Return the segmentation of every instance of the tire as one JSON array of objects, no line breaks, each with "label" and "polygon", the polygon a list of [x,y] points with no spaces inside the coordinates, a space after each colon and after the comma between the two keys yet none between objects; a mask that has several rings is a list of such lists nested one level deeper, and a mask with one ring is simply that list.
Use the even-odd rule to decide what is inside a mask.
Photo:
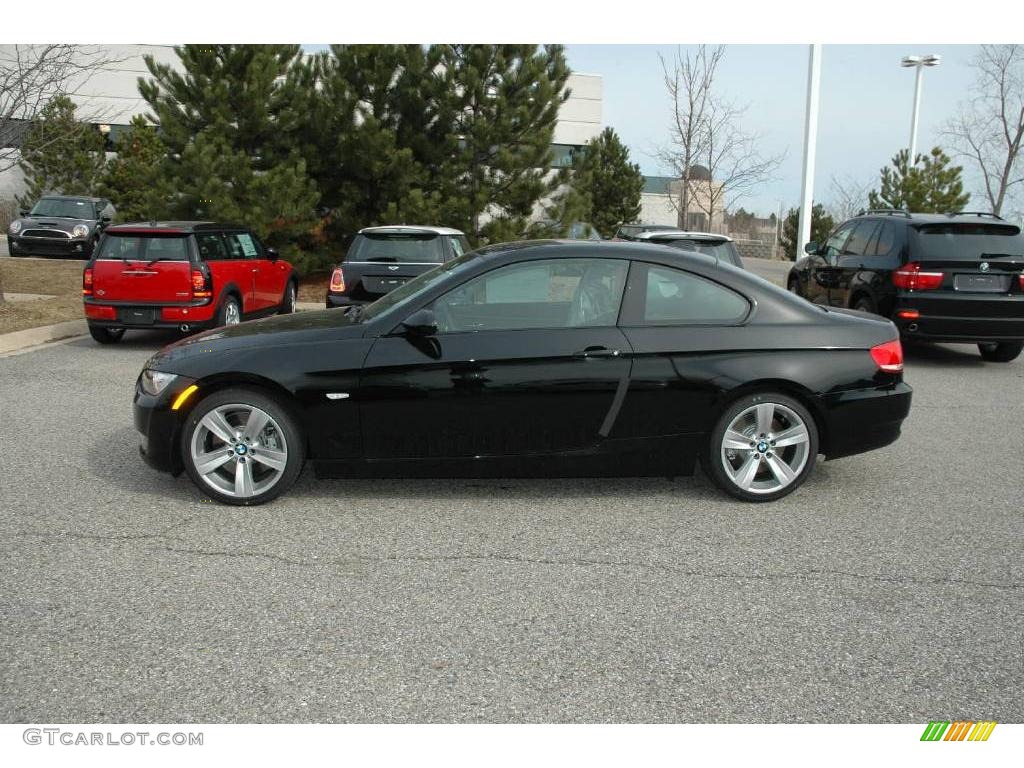
[{"label": "tire", "polygon": [[852,308],[856,310],[872,314],[877,314],[873,301],[867,296],[862,296],[857,299]]},{"label": "tire", "polygon": [[229,295],[222,302],[218,310],[216,318],[216,326],[236,325],[241,321],[241,308],[237,299],[233,296]]},{"label": "tire", "polygon": [[800,287],[798,279],[795,277],[790,277],[787,283],[787,290],[792,293],[798,296],[802,297],[802,293]]},{"label": "tire", "polygon": [[[188,415],[182,430],[180,449],[183,465],[190,478],[199,490],[222,503],[243,506],[258,505],[278,497],[289,489],[300,474],[304,461],[304,440],[296,419],[278,399],[261,391],[245,388],[232,388],[216,392],[195,405]],[[256,434],[247,434],[246,427],[254,417],[264,425]]]},{"label": "tire", "polygon": [[1015,360],[1021,353],[1024,348],[1024,342],[1003,342],[999,343],[978,344],[979,352],[984,360],[990,362],[1009,362]]},{"label": "tire", "polygon": [[290,280],[286,287],[279,311],[280,315],[295,313],[297,300],[297,285],[294,280]]},{"label": "tire", "polygon": [[[798,488],[814,468],[818,451],[819,439],[816,423],[806,407],[793,398],[777,392],[764,391],[742,397],[730,404],[720,416],[710,436],[703,462],[708,474],[719,488],[738,499],[753,502],[768,502],[784,497]],[[779,453],[774,440],[784,433],[788,442]]]},{"label": "tire", "polygon": [[93,339],[101,344],[113,344],[119,342],[123,337],[125,332],[125,328],[111,328],[103,326],[98,326],[90,323],[88,326],[89,332]]}]

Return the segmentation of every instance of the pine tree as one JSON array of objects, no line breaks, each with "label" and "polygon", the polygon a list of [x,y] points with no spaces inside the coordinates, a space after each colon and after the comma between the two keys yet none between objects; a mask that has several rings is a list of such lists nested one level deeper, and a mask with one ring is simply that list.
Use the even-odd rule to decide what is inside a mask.
[{"label": "pine tree", "polygon": [[169,215],[172,190],[162,170],[162,164],[166,155],[166,148],[155,127],[151,125],[140,115],[135,115],[128,129],[115,143],[116,156],[107,163],[98,191],[100,195],[111,200],[116,208],[118,221],[146,221],[165,218]]},{"label": "pine tree", "polygon": [[[799,208],[790,208],[783,222],[780,243],[787,257],[792,260],[799,259],[802,254],[798,252],[799,244]],[[812,206],[810,241],[823,244],[829,237],[836,225],[832,216],[828,214],[822,204],[817,203]]]},{"label": "pine tree", "polygon": [[54,97],[40,112],[39,116],[27,133],[21,148],[22,158],[20,164],[25,176],[27,192],[17,199],[22,207],[30,207],[44,194],[93,195],[105,162],[105,140],[92,124],[79,122],[75,116],[75,105],[68,96],[60,95]]},{"label": "pine tree", "polygon": [[[568,184],[569,190],[564,203],[581,220],[591,223],[603,237],[611,237],[621,224],[635,221],[641,212],[640,200],[644,181],[638,165],[630,163],[628,150],[621,142],[613,128],[608,127],[597,137],[588,142],[574,157]],[[568,225],[571,221],[563,218],[559,220]]]},{"label": "pine tree", "polygon": [[307,66],[297,45],[187,45],[176,48],[183,72],[145,57],[152,79],[139,81],[140,94],[147,100],[169,152],[163,169],[176,192],[171,208],[182,218],[210,218],[247,224],[274,245],[295,244],[313,232],[318,192],[294,143],[298,124],[304,119],[296,105],[301,101],[300,85]]},{"label": "pine tree", "polygon": [[950,166],[951,159],[938,147],[934,147],[928,155],[918,154],[912,167],[909,162],[909,150],[902,150],[893,157],[891,167],[881,168],[881,190],[869,192],[869,203],[871,208],[893,208],[922,213],[947,213],[961,211],[971,197],[964,192],[961,176],[962,166]]},{"label": "pine tree", "polygon": [[444,45],[431,48],[437,55],[443,86],[437,113],[440,120],[452,120],[446,149],[452,153],[437,170],[431,182],[439,197],[444,221],[462,229],[474,241],[482,235],[493,241],[520,237],[536,204],[559,185],[559,179],[549,171],[552,158],[551,144],[560,106],[568,97],[567,83],[569,72],[562,46],[508,45]]}]

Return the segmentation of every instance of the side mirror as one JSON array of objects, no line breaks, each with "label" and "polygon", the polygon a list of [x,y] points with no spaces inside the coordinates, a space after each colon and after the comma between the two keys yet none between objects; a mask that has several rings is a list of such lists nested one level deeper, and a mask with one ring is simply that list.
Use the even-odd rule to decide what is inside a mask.
[{"label": "side mirror", "polygon": [[279,253],[275,248],[268,247],[265,251],[268,259],[272,262],[276,262],[280,258]]},{"label": "side mirror", "polygon": [[112,221],[112,217],[108,214],[103,214],[101,217],[101,221],[104,225],[108,224]]},{"label": "side mirror", "polygon": [[402,328],[407,335],[419,337],[424,337],[436,335],[438,331],[435,315],[432,310],[424,308],[416,311],[401,323]]},{"label": "side mirror", "polygon": [[817,255],[819,250],[819,246],[817,242],[811,241],[806,243],[804,247],[804,252],[809,255]]},{"label": "side mirror", "polygon": [[27,209],[21,209],[20,212],[20,216],[22,217],[26,217],[30,215],[30,211]]}]

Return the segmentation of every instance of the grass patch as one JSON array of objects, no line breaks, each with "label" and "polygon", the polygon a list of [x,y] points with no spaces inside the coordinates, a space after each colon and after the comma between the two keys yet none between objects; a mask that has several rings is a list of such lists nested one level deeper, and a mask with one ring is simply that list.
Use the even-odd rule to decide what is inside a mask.
[{"label": "grass patch", "polygon": [[81,288],[83,262],[26,258],[0,258],[0,275],[4,292],[10,293],[30,293],[51,295],[55,298],[26,301],[0,303],[0,334],[53,324],[70,320],[83,319]]},{"label": "grass patch", "polygon": [[84,319],[81,296],[63,296],[47,299],[17,302],[6,302],[0,306],[0,334],[55,324],[66,321]]},{"label": "grass patch", "polygon": [[302,275],[299,281],[298,301],[303,302],[315,302],[322,305],[325,301],[325,297],[330,279],[330,272],[318,272],[306,275]]}]

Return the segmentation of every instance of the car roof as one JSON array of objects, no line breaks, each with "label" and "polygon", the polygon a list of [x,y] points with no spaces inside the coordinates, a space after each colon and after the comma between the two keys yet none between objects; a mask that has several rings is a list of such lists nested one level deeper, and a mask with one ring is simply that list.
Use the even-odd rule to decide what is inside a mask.
[{"label": "car roof", "polygon": [[656,244],[633,241],[605,241],[558,239],[541,239],[498,243],[477,250],[474,255],[483,259],[500,259],[516,254],[522,257],[534,257],[561,258],[566,257],[624,259],[661,262],[668,260],[684,264],[688,262],[699,266],[710,267],[719,264],[733,266],[712,255],[677,249],[668,249]]},{"label": "car roof", "polygon": [[651,231],[640,233],[636,237],[638,241],[668,240],[679,240],[683,239],[692,240],[702,240],[722,242],[732,242],[731,238],[723,234],[700,232],[677,230],[664,230],[660,231]]},{"label": "car roof", "polygon": [[184,232],[196,232],[230,230],[249,231],[246,226],[227,223],[204,221],[148,221],[124,223],[108,227],[107,232],[130,232],[151,231],[155,232],[162,231],[179,233]]},{"label": "car roof", "polygon": [[79,201],[87,201],[95,203],[105,200],[106,198],[93,197],[87,196],[66,195],[48,194],[40,196],[39,200],[49,199]]},{"label": "car roof", "polygon": [[431,233],[439,235],[445,235],[456,236],[465,234],[461,231],[453,228],[428,225],[387,225],[368,227],[361,229],[358,234],[385,234],[422,233]]},{"label": "car roof", "polygon": [[920,213],[897,209],[876,209],[863,212],[850,220],[869,219],[887,219],[902,220],[912,223],[984,222],[1012,224],[999,216],[988,212],[975,212],[971,211],[952,213]]}]

